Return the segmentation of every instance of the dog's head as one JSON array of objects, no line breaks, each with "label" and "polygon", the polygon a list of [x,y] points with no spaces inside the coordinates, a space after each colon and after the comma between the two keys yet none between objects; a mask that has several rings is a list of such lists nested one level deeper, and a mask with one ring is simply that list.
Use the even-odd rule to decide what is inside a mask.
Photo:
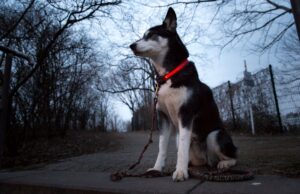
[{"label": "dog's head", "polygon": [[145,57],[150,57],[150,58],[154,59],[163,54],[166,54],[169,49],[170,49],[170,42],[180,40],[176,31],[177,24],[177,20],[175,11],[171,8],[170,7],[165,18],[162,24],[151,28],[145,32],[144,37],[130,45],[131,50],[133,51],[135,55]]}]

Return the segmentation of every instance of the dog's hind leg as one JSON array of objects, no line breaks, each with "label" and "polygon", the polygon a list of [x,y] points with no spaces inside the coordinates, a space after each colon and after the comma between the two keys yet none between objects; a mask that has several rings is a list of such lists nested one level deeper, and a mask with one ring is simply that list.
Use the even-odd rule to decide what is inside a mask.
[{"label": "dog's hind leg", "polygon": [[235,165],[236,165],[237,160],[236,159],[236,152],[237,148],[234,145],[231,138],[227,132],[223,130],[216,130],[208,134],[207,141],[207,148],[208,164],[213,167],[215,166],[219,169],[227,169]]},{"label": "dog's hind leg", "polygon": [[172,129],[172,125],[169,121],[169,120],[165,114],[159,111],[158,110],[159,128],[159,133],[160,131],[159,138],[159,150],[158,154],[154,167],[147,170],[149,171],[153,170],[162,171],[165,165],[165,161],[167,156],[167,152],[168,144],[170,136]]},{"label": "dog's hind leg", "polygon": [[189,161],[191,166],[202,166],[206,164],[207,164],[206,149],[206,143],[201,143],[196,136],[196,135],[193,134],[191,140],[191,142],[189,154]]}]

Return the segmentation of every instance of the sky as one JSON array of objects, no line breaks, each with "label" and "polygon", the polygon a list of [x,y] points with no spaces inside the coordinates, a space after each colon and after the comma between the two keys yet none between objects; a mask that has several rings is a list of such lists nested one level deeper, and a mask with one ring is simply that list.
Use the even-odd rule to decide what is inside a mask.
[{"label": "sky", "polygon": [[[229,80],[234,83],[242,78],[244,69],[244,59],[247,64],[248,71],[252,72],[256,72],[263,68],[265,68],[271,63],[275,68],[280,65],[275,52],[271,51],[264,54],[252,53],[247,46],[251,41],[255,41],[255,37],[251,40],[247,40],[234,46],[230,46],[221,51],[217,48],[213,46],[211,38],[220,30],[215,26],[211,25],[210,20],[215,12],[208,3],[204,6],[200,6],[196,9],[181,5],[173,6],[177,14],[178,21],[177,22],[178,27],[177,30],[183,41],[186,44],[190,54],[189,60],[194,61],[201,81],[213,88]],[[152,26],[161,24],[162,21],[167,11],[167,7],[157,8],[150,7],[173,1],[157,1],[153,0],[145,7],[143,2],[148,2],[144,1],[133,0],[125,3],[119,7],[114,16],[114,22],[108,20],[102,24],[101,30],[107,31],[105,35],[110,41],[106,44],[116,44],[114,51],[121,55],[133,55],[127,46],[141,37],[146,30]],[[113,103],[116,111],[123,120],[131,120],[131,114],[128,108],[120,102],[114,101]],[[128,18],[128,23],[124,22],[124,18]],[[108,29],[102,26],[110,26]],[[99,31],[96,27],[97,35]]]}]

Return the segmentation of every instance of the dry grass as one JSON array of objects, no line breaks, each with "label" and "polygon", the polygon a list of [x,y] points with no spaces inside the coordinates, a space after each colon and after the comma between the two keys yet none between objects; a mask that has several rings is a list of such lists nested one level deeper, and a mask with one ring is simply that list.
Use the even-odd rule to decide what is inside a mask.
[{"label": "dry grass", "polygon": [[119,134],[113,133],[107,133],[88,131],[70,131],[64,139],[59,137],[50,139],[42,138],[28,142],[24,142],[22,146],[20,147],[16,156],[5,156],[1,162],[0,169],[6,168],[15,169],[13,170],[23,169],[29,166],[36,164],[45,163],[43,164],[54,162],[58,160],[76,156],[104,151],[116,151],[119,147],[119,141],[121,138]]},{"label": "dry grass", "polygon": [[239,148],[239,166],[247,167],[251,169],[257,174],[279,174],[286,175],[292,177],[300,177],[300,136],[266,136],[252,137],[242,136],[234,138],[235,142]]}]

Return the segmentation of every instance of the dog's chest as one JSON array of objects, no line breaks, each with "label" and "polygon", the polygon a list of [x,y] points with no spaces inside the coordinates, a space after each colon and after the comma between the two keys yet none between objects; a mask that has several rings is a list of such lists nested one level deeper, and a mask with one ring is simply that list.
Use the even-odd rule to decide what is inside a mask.
[{"label": "dog's chest", "polygon": [[183,86],[178,88],[174,88],[170,87],[171,85],[171,80],[169,80],[164,84],[162,85],[158,93],[158,100],[157,109],[163,112],[169,117],[176,128],[178,128],[179,114],[180,107],[187,101],[191,93],[192,92],[188,90],[188,88]]}]

